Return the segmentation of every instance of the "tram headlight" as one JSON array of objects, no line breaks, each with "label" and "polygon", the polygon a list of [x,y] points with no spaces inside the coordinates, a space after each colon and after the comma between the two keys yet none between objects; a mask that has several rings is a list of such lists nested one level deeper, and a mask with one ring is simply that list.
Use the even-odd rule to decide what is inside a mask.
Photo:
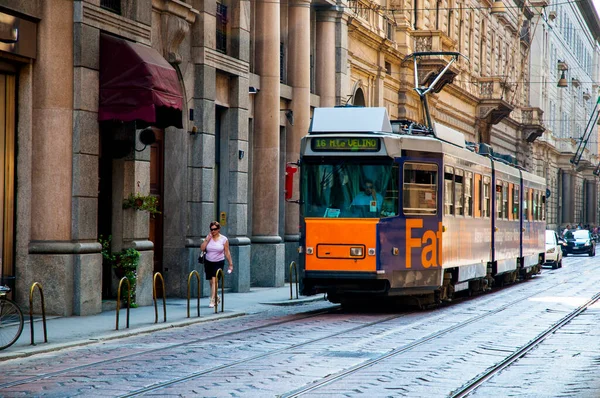
[{"label": "tram headlight", "polygon": [[553,247],[549,249],[548,248],[547,253],[553,253],[555,252],[555,248]]},{"label": "tram headlight", "polygon": [[363,248],[361,247],[351,247],[350,250],[350,256],[357,257],[362,257],[363,255]]},{"label": "tram headlight", "polygon": [[585,242],[585,246],[590,246],[591,244],[591,240],[590,242],[589,240]]},{"label": "tram headlight", "polygon": [[306,250],[306,254],[311,255],[312,255],[314,250],[313,251],[313,247],[307,247]]}]

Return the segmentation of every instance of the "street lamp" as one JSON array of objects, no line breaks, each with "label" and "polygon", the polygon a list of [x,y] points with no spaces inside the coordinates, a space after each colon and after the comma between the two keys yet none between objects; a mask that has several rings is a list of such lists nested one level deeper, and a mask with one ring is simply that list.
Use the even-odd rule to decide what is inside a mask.
[{"label": "street lamp", "polygon": [[561,88],[565,88],[569,86],[568,85],[565,75],[565,71],[563,70],[560,78],[558,82],[557,87]]},{"label": "street lamp", "polygon": [[493,4],[490,13],[493,14],[499,14],[504,13],[506,12],[506,8],[502,0],[495,0]]}]

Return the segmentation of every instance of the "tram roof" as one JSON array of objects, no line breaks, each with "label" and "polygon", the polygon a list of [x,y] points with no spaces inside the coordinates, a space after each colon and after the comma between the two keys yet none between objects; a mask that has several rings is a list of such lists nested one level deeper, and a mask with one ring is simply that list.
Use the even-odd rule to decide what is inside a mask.
[{"label": "tram roof", "polygon": [[345,132],[343,133],[358,133],[375,132],[392,133],[392,128],[386,108],[380,107],[337,107],[333,108],[315,108],[310,128],[310,134]]}]

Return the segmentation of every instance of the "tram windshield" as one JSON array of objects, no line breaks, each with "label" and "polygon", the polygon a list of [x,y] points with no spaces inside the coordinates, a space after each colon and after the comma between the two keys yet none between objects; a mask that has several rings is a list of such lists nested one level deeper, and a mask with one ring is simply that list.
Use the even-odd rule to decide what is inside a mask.
[{"label": "tram windshield", "polygon": [[304,217],[342,218],[373,218],[390,217],[398,215],[398,165],[390,161],[385,164],[365,161],[353,158],[351,162],[337,159],[333,159],[328,163],[313,164],[306,162],[302,165],[303,174],[302,185],[302,190],[304,201]]}]

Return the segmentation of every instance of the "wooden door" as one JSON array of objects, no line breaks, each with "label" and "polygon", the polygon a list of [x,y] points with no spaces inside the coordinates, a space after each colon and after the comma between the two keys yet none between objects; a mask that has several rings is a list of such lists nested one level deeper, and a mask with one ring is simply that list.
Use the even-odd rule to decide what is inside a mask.
[{"label": "wooden door", "polygon": [[14,222],[15,202],[15,116],[16,81],[15,75],[0,74],[0,163],[4,169],[0,174],[0,227],[0,258],[1,262],[0,269],[3,279],[0,283],[7,284],[14,289],[15,268],[14,263],[14,248],[15,226]]}]

